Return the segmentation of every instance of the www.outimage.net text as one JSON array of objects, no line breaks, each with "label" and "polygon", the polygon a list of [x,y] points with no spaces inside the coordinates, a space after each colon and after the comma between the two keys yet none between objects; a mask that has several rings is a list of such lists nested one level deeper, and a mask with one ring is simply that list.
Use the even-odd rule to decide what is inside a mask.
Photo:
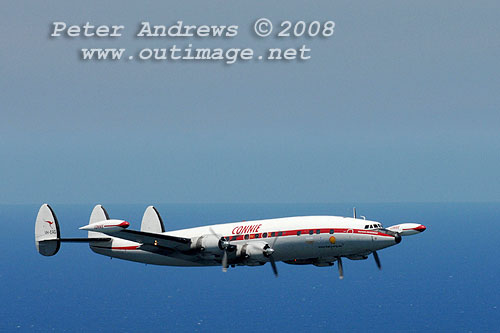
[{"label": "www.outimage.net text", "polygon": [[[147,21],[141,22],[134,30],[134,37],[138,39],[160,40],[168,43],[159,47],[145,47],[135,50],[130,50],[120,47],[108,47],[102,48],[92,47],[82,47],[78,49],[79,58],[86,61],[115,61],[124,60],[128,61],[139,60],[144,62],[149,61],[207,61],[222,62],[226,64],[233,64],[240,61],[262,60],[275,61],[304,61],[312,58],[312,49],[303,43],[293,47],[269,47],[262,50],[257,50],[252,47],[197,47],[188,39],[203,40],[233,39],[237,37],[240,32],[240,25],[198,25],[186,24],[180,20],[170,25],[160,24],[153,24]],[[289,38],[294,41],[304,38],[321,38],[326,39],[333,36],[335,31],[335,22],[330,20],[324,21],[293,21],[284,20],[279,22],[276,28],[273,28],[273,24],[269,19],[261,18],[252,23],[251,31],[257,39],[273,38],[277,40]],[[126,30],[125,25],[96,25],[89,22],[79,25],[71,25],[63,21],[56,21],[51,23],[50,38],[80,38],[81,40],[100,39],[114,40],[123,36]]]}]

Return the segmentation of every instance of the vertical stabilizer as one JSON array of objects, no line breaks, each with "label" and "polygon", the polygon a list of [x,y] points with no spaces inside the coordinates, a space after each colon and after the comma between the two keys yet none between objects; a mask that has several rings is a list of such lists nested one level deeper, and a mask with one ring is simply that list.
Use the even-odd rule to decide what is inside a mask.
[{"label": "vertical stabilizer", "polygon": [[[90,217],[89,224],[91,224],[102,221],[109,220],[109,216],[108,214],[102,205],[99,204],[94,207]],[[88,237],[91,238],[100,238],[105,237],[105,235],[101,233],[92,231],[88,231]]]},{"label": "vertical stabilizer", "polygon": [[163,222],[158,212],[155,207],[151,206],[148,206],[144,213],[141,225],[141,231],[148,232],[156,233],[160,233],[165,232],[165,230]]},{"label": "vertical stabilizer", "polygon": [[55,255],[58,251],[60,247],[60,231],[58,222],[56,217],[51,207],[47,204],[43,204],[40,208],[36,219],[35,226],[35,242],[37,249],[39,253],[45,256],[50,256]]}]

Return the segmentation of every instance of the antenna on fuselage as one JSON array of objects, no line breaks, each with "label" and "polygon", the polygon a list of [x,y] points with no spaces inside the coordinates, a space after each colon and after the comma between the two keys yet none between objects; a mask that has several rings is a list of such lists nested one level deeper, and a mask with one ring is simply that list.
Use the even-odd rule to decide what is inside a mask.
[{"label": "antenna on fuselage", "polygon": [[356,213],[356,209],[357,208],[353,207],[353,218],[356,219],[357,218]]}]

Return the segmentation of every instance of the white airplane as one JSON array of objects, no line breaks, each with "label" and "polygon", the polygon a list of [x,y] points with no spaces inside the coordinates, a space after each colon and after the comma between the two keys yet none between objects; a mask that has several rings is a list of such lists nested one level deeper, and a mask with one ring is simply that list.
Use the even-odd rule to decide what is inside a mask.
[{"label": "white airplane", "polygon": [[96,205],[91,214],[89,224],[79,229],[88,231],[88,238],[61,238],[59,224],[53,211],[47,203],[40,207],[35,224],[35,241],[38,252],[45,256],[52,256],[58,252],[61,242],[81,242],[88,243],[92,251],[107,256],[149,264],[176,266],[211,266],[222,265],[223,272],[227,271],[228,266],[234,267],[238,265],[257,266],[270,262],[275,275],[278,275],[276,261],[282,261],[288,264],[299,265],[332,266],[336,260],[338,264],[339,278],[343,278],[342,257],[357,260],[367,259],[372,253],[379,270],[381,266],[377,251],[400,243],[403,236],[417,234],[426,230],[425,226],[415,223],[405,223],[384,228],[381,223],[357,218],[355,210],[353,218],[333,216],[302,216],[219,224],[166,232],[161,218],[157,210],[152,206],[147,207],[143,217],[140,231],[127,229],[130,224],[124,220],[110,219],[105,209],[100,205]]}]

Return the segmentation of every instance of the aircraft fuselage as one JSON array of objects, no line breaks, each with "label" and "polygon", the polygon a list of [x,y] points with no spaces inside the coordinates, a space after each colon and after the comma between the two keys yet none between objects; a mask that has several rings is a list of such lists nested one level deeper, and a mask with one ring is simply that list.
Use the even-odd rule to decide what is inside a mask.
[{"label": "aircraft fuselage", "polygon": [[399,234],[375,226],[381,226],[379,222],[352,218],[332,216],[302,216],[221,224],[164,232],[164,235],[187,238],[191,239],[191,250],[169,253],[168,249],[158,248],[156,252],[151,246],[144,248],[142,244],[114,237],[108,242],[91,243],[90,247],[95,253],[117,258],[150,264],[180,266],[211,266],[220,265],[223,251],[217,246],[220,238],[224,237],[236,250],[227,253],[229,265],[261,265],[269,261],[262,251],[266,244],[274,250],[275,261],[283,261],[290,264],[314,264],[318,266],[329,266],[340,257],[346,257],[352,259],[364,259],[373,252],[399,243],[402,239]]}]

